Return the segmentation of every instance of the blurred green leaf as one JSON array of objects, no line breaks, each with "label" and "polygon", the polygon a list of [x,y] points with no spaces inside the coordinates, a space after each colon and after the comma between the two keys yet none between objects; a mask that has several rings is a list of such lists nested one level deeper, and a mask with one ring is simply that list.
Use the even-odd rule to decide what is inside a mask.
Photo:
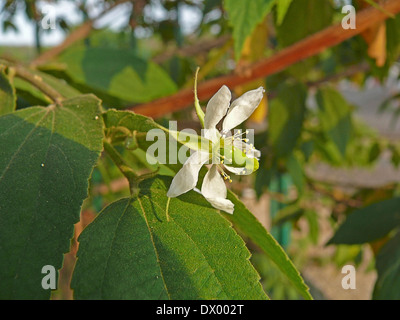
[{"label": "blurred green leaf", "polygon": [[329,242],[329,244],[356,244],[367,243],[376,240],[385,236],[393,229],[400,225],[400,198],[394,198],[375,203],[363,208],[356,210],[348,216],[344,223],[341,225]]},{"label": "blurred green leaf", "polygon": [[279,244],[261,224],[257,219],[232,192],[228,191],[228,199],[232,201],[235,205],[235,210],[233,215],[224,214],[224,216],[234,224],[234,226],[244,234],[264,252],[276,265],[303,298],[308,299],[312,299],[312,298],[304,281],[296,268],[285,252]]},{"label": "blurred green leaf", "polygon": [[307,220],[309,228],[309,234],[312,242],[316,245],[318,244],[319,232],[318,214],[314,211],[308,210],[305,211],[305,216]]},{"label": "blurred green leaf", "polygon": [[362,251],[362,247],[359,245],[337,245],[336,247],[336,251],[334,257],[334,261],[336,264],[338,268],[340,268],[347,264],[351,263],[355,263],[355,262],[360,255]]},{"label": "blurred green leaf", "polygon": [[251,35],[257,25],[262,22],[264,18],[271,10],[276,0],[243,0],[239,1],[235,0],[224,0],[224,7],[229,16],[229,22],[233,28],[233,32],[235,55],[236,60],[238,60],[247,37]]},{"label": "blurred green leaf", "polygon": [[[282,48],[287,47],[325,28],[331,24],[334,11],[331,4],[331,1],[309,0],[297,0],[291,2],[290,5],[285,13],[283,20],[276,28],[276,35],[279,47]],[[314,56],[288,67],[285,71],[286,73],[291,75],[298,79],[305,80],[306,77],[315,72],[314,68],[319,60],[318,56]],[[277,0],[278,4],[285,1]]]},{"label": "blurred green leaf", "polygon": [[154,63],[145,60],[138,57],[133,53],[126,50],[122,50],[110,48],[90,48],[77,47],[67,50],[59,59],[68,65],[67,73],[71,79],[79,84],[85,85],[128,102],[143,103],[174,93],[177,89],[175,84],[164,70]]},{"label": "blurred green leaf", "polygon": [[301,295],[293,288],[288,280],[271,260],[262,253],[254,252],[251,258],[251,261],[259,272],[262,278],[261,282],[265,290],[273,300],[297,300],[301,299]]},{"label": "blurred green leaf", "polygon": [[[330,25],[333,17],[333,9],[330,1],[310,0],[295,0],[297,1],[292,1],[284,17],[283,21],[277,29],[277,36],[280,47],[286,47]],[[283,2],[285,1],[279,0],[277,2]]]},{"label": "blurred green leaf", "polygon": [[373,295],[373,299],[380,300],[400,300],[400,233],[399,231],[395,236],[386,243],[380,250],[376,258],[376,267],[378,274],[378,278],[375,284]]},{"label": "blurred green leaf", "polygon": [[278,0],[277,2],[276,0],[277,14],[277,25],[280,25],[283,21],[286,14],[293,0]]},{"label": "blurred green leaf", "polygon": [[323,87],[318,90],[316,97],[319,109],[319,118],[324,132],[335,145],[342,156],[345,157],[347,145],[353,135],[352,112],[352,108],[342,96],[341,94],[334,89],[329,87]]},{"label": "blurred green leaf", "polygon": [[286,165],[289,173],[295,186],[296,186],[299,195],[299,197],[303,194],[306,181],[303,169],[303,165],[300,162],[298,158],[295,154],[291,154],[288,159]]},{"label": "blurred green leaf", "polygon": [[368,160],[368,162],[372,163],[372,162],[376,161],[379,157],[381,153],[380,143],[376,142],[371,147],[369,151]]},{"label": "blurred green leaf", "polygon": [[397,168],[399,166],[400,162],[400,152],[398,148],[395,147],[397,146],[391,145],[390,144],[389,148],[392,154],[391,159],[392,164]]},{"label": "blurred green leaf", "polygon": [[269,140],[277,157],[281,157],[288,156],[295,147],[301,132],[306,109],[305,102],[307,94],[306,88],[303,85],[297,84],[295,85],[285,85],[280,88],[277,97],[272,100],[270,104],[268,120],[269,127],[268,125]]},{"label": "blurred green leaf", "polygon": [[[14,80],[14,84],[18,95],[24,98],[33,105],[42,104],[49,104],[53,101],[48,97],[41,91],[32,84],[23,79],[16,77]],[[60,93],[63,97],[68,98],[73,98],[82,94],[79,91],[72,87],[65,81],[43,72],[38,71],[29,69],[29,73],[30,72],[40,81],[44,82]]]}]

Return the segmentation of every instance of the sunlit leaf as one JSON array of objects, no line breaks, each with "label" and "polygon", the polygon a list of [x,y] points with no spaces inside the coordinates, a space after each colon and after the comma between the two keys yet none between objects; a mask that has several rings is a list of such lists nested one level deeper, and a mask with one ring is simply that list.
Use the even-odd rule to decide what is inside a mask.
[{"label": "sunlit leaf", "polygon": [[228,193],[228,197],[235,205],[234,215],[224,214],[224,216],[234,224],[234,226],[244,234],[263,251],[288,279],[297,291],[306,299],[312,299],[308,288],[297,269],[279,244],[261,224],[256,218],[233,193],[229,191]]},{"label": "sunlit leaf", "polygon": [[166,177],[142,182],[138,197],[123,199],[113,203],[104,209],[93,223],[87,227],[79,238],[80,244],[77,263],[72,284],[76,298],[81,299],[267,299],[259,281],[259,276],[249,262],[250,254],[243,241],[232,228],[230,224],[213,209],[208,207],[208,203],[198,194],[193,191],[181,197],[170,199],[168,214],[166,211],[168,199],[165,195],[171,179]]}]

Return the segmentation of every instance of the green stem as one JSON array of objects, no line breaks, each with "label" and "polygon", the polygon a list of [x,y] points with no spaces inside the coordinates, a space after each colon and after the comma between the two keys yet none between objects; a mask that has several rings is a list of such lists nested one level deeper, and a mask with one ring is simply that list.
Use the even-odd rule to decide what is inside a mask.
[{"label": "green stem", "polygon": [[166,208],[166,217],[168,222],[170,221],[169,214],[169,206],[171,198],[169,196],[168,198]]},{"label": "green stem", "polygon": [[138,188],[139,177],[136,174],[126,163],[119,152],[107,141],[104,141],[104,146],[105,150],[110,157],[121,172],[127,179],[129,183],[131,194],[133,196],[137,194]]},{"label": "green stem", "polygon": [[200,122],[203,128],[204,128],[204,119],[205,115],[200,105],[199,100],[197,94],[197,83],[198,73],[200,68],[198,67],[197,67],[195,76],[194,87],[194,103],[197,115],[198,115]]}]

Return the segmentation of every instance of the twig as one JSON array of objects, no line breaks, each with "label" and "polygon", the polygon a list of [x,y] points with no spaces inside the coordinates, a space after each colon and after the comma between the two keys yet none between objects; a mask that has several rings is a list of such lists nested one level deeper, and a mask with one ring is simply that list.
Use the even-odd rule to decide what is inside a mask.
[{"label": "twig", "polygon": [[[370,7],[361,11],[357,16],[357,28],[344,30],[340,23],[329,27],[294,44],[286,48],[269,58],[264,59],[259,62],[252,65],[244,72],[240,74],[232,74],[216,78],[206,81],[199,85],[198,90],[198,95],[200,100],[204,100],[209,98],[224,84],[232,88],[281,71],[295,63],[315,55],[346,40],[359,34],[371,26],[385,20],[389,17],[380,10]],[[193,103],[193,93],[191,89],[184,89],[173,95],[145,104],[133,106],[128,108],[138,113],[155,118],[173,112],[183,109]],[[391,13],[396,14],[400,12],[400,0],[386,0],[379,3],[382,8]]]},{"label": "twig", "polygon": [[52,100],[57,103],[60,103],[63,98],[64,98],[59,92],[55,90],[45,82],[43,81],[41,77],[30,72],[23,67],[21,66],[10,66],[11,69],[12,67],[15,71],[15,76],[16,76],[27,81],[33,85],[41,91]]},{"label": "twig", "polygon": [[161,53],[153,58],[152,60],[157,63],[161,63],[171,58],[176,55],[182,57],[193,56],[203,52],[206,52],[214,48],[223,46],[226,42],[230,40],[231,36],[229,35],[225,35],[216,39],[208,40],[200,42],[196,44],[191,45]]},{"label": "twig", "polygon": [[308,185],[310,189],[316,192],[329,197],[333,199],[334,201],[338,203],[342,203],[349,207],[351,207],[358,208],[362,206],[362,201],[356,199],[348,198],[338,198],[335,194],[316,184],[309,182]]}]

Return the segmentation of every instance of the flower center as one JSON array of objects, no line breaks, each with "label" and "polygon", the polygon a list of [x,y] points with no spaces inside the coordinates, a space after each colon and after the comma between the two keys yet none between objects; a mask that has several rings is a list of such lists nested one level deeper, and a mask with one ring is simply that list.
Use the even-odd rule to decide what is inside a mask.
[{"label": "flower center", "polygon": [[256,151],[252,144],[248,144],[249,139],[243,137],[243,135],[248,134],[248,129],[244,132],[239,130],[232,136],[228,135],[224,133],[214,140],[215,142],[212,147],[212,163],[217,165],[222,177],[226,180],[232,181],[229,175],[224,170],[222,165],[241,169],[243,169],[235,174],[242,175],[250,174],[259,168],[258,160],[254,156],[250,156]]}]

